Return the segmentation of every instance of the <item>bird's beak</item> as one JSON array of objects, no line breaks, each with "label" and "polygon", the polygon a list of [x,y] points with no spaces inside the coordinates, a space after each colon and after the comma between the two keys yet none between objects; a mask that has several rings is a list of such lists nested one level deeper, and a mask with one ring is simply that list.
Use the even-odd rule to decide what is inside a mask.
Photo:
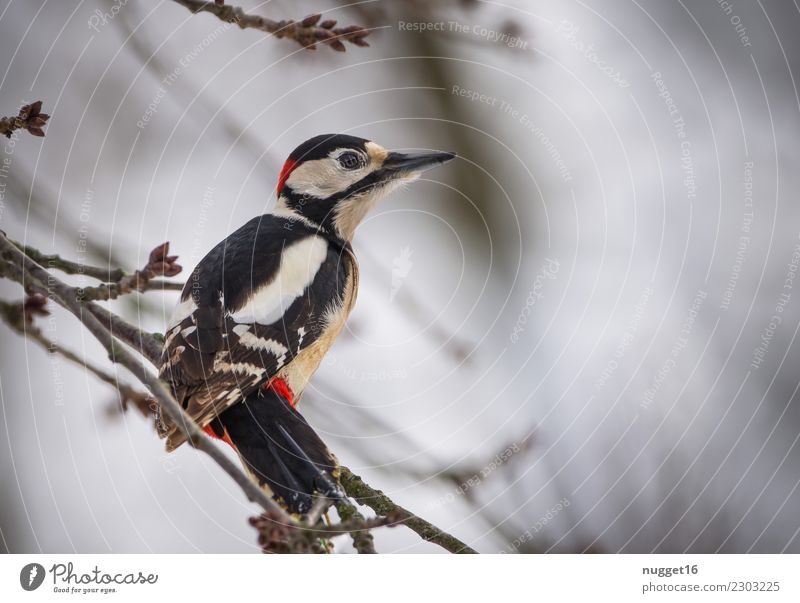
[{"label": "bird's beak", "polygon": [[383,164],[382,169],[398,175],[410,173],[419,173],[433,168],[454,158],[457,154],[450,152],[445,152],[435,151],[433,152],[407,153],[389,152]]}]

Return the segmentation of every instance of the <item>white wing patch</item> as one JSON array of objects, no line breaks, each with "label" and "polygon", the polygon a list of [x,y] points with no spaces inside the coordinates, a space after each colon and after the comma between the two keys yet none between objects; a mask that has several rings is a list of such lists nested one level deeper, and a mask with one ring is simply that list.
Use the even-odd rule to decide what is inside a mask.
[{"label": "white wing patch", "polygon": [[266,326],[277,322],[289,307],[305,290],[313,281],[327,255],[328,243],[319,236],[311,236],[284,249],[279,269],[275,278],[268,284],[259,288],[241,309],[228,315],[237,323],[258,323]]},{"label": "white wing patch", "polygon": [[278,367],[282,367],[286,360],[288,348],[282,344],[272,339],[260,337],[248,331],[243,331],[239,336],[239,343],[244,346],[256,350],[260,350],[273,354],[277,360]]},{"label": "white wing patch", "polygon": [[198,308],[191,295],[188,299],[177,304],[168,323],[168,329],[177,325],[192,314]]},{"label": "white wing patch", "polygon": [[214,366],[214,370],[221,372],[232,372],[241,375],[255,377],[261,377],[265,372],[264,368],[249,362],[233,362],[233,363],[222,360],[219,356],[215,359]]}]

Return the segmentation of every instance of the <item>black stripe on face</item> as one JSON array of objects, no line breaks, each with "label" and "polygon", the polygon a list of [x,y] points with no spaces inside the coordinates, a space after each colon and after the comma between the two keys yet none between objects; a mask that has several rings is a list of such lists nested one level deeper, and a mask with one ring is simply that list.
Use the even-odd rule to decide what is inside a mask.
[{"label": "black stripe on face", "polygon": [[288,207],[307,218],[314,223],[331,232],[335,232],[334,223],[336,216],[336,207],[339,202],[350,197],[363,196],[368,196],[376,192],[377,188],[392,180],[398,174],[389,170],[378,168],[346,189],[326,198],[320,198],[296,193],[289,187],[285,187],[282,193]]},{"label": "black stripe on face", "polygon": [[328,157],[331,152],[340,148],[351,148],[366,154],[366,145],[368,141],[365,139],[347,135],[339,134],[324,134],[311,138],[300,145],[289,155],[289,159],[299,163]]}]

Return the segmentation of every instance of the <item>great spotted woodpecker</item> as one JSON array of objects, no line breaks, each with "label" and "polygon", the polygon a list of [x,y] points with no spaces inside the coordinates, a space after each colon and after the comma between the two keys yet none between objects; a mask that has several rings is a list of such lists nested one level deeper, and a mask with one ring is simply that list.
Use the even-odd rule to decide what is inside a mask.
[{"label": "great spotted woodpecker", "polygon": [[[330,498],[342,497],[336,459],[295,408],[301,394],[344,325],[355,301],[358,287],[358,266],[350,243],[357,225],[381,198],[424,171],[454,158],[453,152],[393,153],[373,142],[346,135],[321,135],[304,142],[292,152],[282,168],[277,187],[278,200],[274,211],[252,219],[212,249],[200,262],[187,282],[167,330],[160,373],[188,414],[211,435],[224,440],[237,451],[245,467],[264,489],[292,513],[307,513],[317,492]],[[169,451],[179,446],[186,438],[167,418],[159,418],[159,429]]]}]

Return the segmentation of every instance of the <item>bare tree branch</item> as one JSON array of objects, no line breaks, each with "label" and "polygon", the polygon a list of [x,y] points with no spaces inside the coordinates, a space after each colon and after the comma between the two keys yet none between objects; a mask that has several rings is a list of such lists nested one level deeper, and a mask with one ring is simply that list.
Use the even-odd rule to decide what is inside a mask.
[{"label": "bare tree branch", "polygon": [[[267,513],[250,519],[250,524],[259,531],[259,542],[264,553],[287,553],[291,552],[312,553],[326,553],[330,552],[324,541],[348,533],[369,533],[370,529],[381,527],[392,527],[400,524],[400,516],[396,513],[369,519],[365,519],[357,514],[353,517],[331,526],[318,525],[312,528],[294,525],[282,525]],[[375,552],[374,548],[369,551],[359,549],[359,552]]]},{"label": "bare tree branch", "polygon": [[87,265],[62,258],[57,254],[46,254],[30,246],[24,245],[15,241],[10,241],[20,249],[30,258],[42,266],[48,269],[55,269],[70,275],[84,275],[90,278],[105,282],[117,281],[121,279],[126,275],[125,271],[120,268],[106,268],[95,266]]},{"label": "bare tree branch", "polygon": [[3,233],[0,237],[0,253],[8,263],[19,267],[23,276],[23,287],[26,280],[33,281],[34,285],[47,291],[48,297],[53,298],[75,315],[106,349],[111,359],[125,367],[146,385],[159,404],[161,408],[175,423],[193,446],[209,455],[242,489],[250,500],[269,512],[271,517],[286,524],[295,524],[290,516],[273,500],[266,495],[237,465],[221,452],[211,440],[185,412],[158,377],[145,369],[142,364],[126,351],[114,345],[113,335],[92,312],[88,312],[83,304],[74,297],[74,289],[54,277],[27,256],[7,239]]},{"label": "bare tree branch", "polygon": [[[375,554],[374,538],[368,529],[357,529],[350,532],[353,545],[356,550],[359,554]],[[342,523],[354,521],[365,521],[365,518],[360,514],[355,506],[342,504],[337,504],[337,509]]]},{"label": "bare tree branch", "polygon": [[321,14],[310,15],[300,21],[288,20],[275,21],[266,17],[245,13],[241,7],[200,0],[174,0],[194,13],[207,12],[228,23],[234,23],[242,29],[258,29],[279,38],[285,38],[294,40],[306,49],[314,50],[319,42],[325,44],[337,51],[344,52],[346,48],[343,42],[348,42],[360,47],[370,46],[365,39],[370,31],[358,25],[336,28],[336,20],[327,20],[320,22]]},{"label": "bare tree branch", "polygon": [[147,394],[119,381],[118,377],[93,365],[75,353],[62,347],[57,343],[46,336],[33,321],[33,315],[45,316],[50,314],[45,308],[47,299],[39,294],[34,294],[22,303],[12,304],[0,300],[0,317],[11,327],[26,339],[36,341],[51,355],[59,355],[90,372],[101,381],[110,385],[118,392],[123,408],[131,402],[145,414],[151,414],[145,411],[152,400]]},{"label": "bare tree branch", "polygon": [[170,244],[166,242],[152,250],[147,266],[129,275],[121,268],[104,267],[88,265],[66,259],[57,254],[46,254],[31,246],[12,241],[11,242],[33,260],[49,270],[55,269],[70,275],[84,275],[102,282],[101,286],[80,288],[81,299],[85,301],[108,300],[135,291],[143,292],[148,290],[179,291],[183,289],[184,283],[166,281],[154,278],[158,276],[173,276],[179,274],[183,268],[175,263],[177,256],[167,256]]},{"label": "bare tree branch", "polygon": [[[118,278],[116,282],[104,284],[97,287],[70,287],[64,283],[64,291],[73,299],[77,300],[109,330],[114,337],[126,343],[156,366],[160,363],[162,347],[162,334],[152,334],[144,332],[128,322],[91,301],[114,299],[119,295],[133,291],[160,290],[183,288],[182,284],[153,279],[154,276],[170,276],[180,273],[181,267],[175,263],[177,256],[168,256],[168,243],[161,244],[152,251],[147,265],[130,276],[118,268],[108,270],[96,267],[84,267],[80,264],[65,259],[55,254],[45,254],[30,246],[23,246],[10,240],[9,244],[13,245],[29,258],[41,265],[46,262],[47,268],[60,270],[68,274],[80,274],[83,268],[90,268],[89,272],[82,272],[100,280],[107,274]],[[0,264],[0,276],[6,276],[23,285],[29,294],[37,293],[48,297],[49,293],[46,287],[36,287],[35,283],[25,281],[23,272],[17,264],[6,261]],[[48,273],[49,280],[56,278]]]},{"label": "bare tree branch", "polygon": [[438,545],[452,553],[475,553],[477,552],[455,537],[440,529],[429,522],[417,516],[398,505],[382,492],[373,488],[367,484],[358,476],[354,474],[346,467],[341,466],[341,483],[347,494],[361,504],[368,506],[378,514],[383,516],[399,513],[401,518],[399,522],[407,526],[425,540]]},{"label": "bare tree branch", "polygon": [[[154,366],[159,366],[161,360],[163,335],[159,333],[147,333],[129,323],[119,316],[92,302],[82,302],[83,307],[87,310],[116,338],[127,344],[137,352],[143,356]],[[76,300],[80,301],[80,290],[72,289]]]},{"label": "bare tree branch", "polygon": [[129,275],[124,274],[111,283],[104,284],[98,287],[80,288],[81,301],[89,301],[115,299],[119,296],[136,291],[142,292],[150,289],[173,290],[183,289],[183,285],[179,283],[170,283],[166,281],[154,281],[155,277],[164,276],[170,277],[178,274],[182,271],[182,267],[176,263],[178,256],[169,256],[169,243],[165,242],[152,250],[149,256],[148,263],[141,269]]},{"label": "bare tree branch", "polygon": [[[76,316],[106,349],[111,360],[124,366],[146,386],[164,411],[178,426],[193,446],[209,455],[242,489],[249,499],[263,507],[265,514],[251,521],[259,530],[259,540],[265,552],[328,552],[324,539],[350,532],[355,548],[361,553],[375,553],[374,545],[369,529],[376,527],[404,524],[428,541],[438,544],[450,552],[475,553],[472,549],[458,539],[402,508],[381,492],[371,487],[345,467],[341,467],[341,481],[348,495],[371,508],[382,517],[367,520],[353,507],[338,505],[341,523],[331,526],[297,524],[275,501],[270,498],[234,463],[226,456],[185,412],[160,380],[124,349],[116,344],[115,337],[132,346],[155,365],[160,361],[161,345],[157,338],[138,329],[93,302],[82,301],[79,289],[70,286],[56,278],[0,233],[0,275],[16,280],[33,297],[21,306],[0,302],[0,313],[13,326],[24,333],[30,334],[48,348],[55,344],[44,337],[36,336],[31,317],[43,312],[44,300],[52,299]],[[167,246],[159,246],[152,254],[144,273],[153,272],[167,274],[175,269],[174,256],[167,256]],[[120,388],[114,377],[89,365],[70,352],[58,349],[65,357],[88,368],[99,378]],[[318,517],[322,510],[321,504],[314,513]],[[310,522],[317,524],[313,516]]]},{"label": "bare tree branch", "polygon": [[[161,355],[161,344],[157,337],[164,337],[160,334],[150,334],[140,330],[120,317],[91,302],[85,302],[82,307],[93,315],[112,335],[130,346],[149,361],[153,366],[159,366]],[[3,259],[0,263],[0,277],[6,277],[19,283],[28,295],[39,294],[49,298],[50,294],[47,287],[26,277],[21,267],[13,262]],[[64,284],[64,292],[69,294],[72,299],[80,300],[79,290]],[[59,299],[54,299],[61,305],[66,307]],[[50,275],[51,279],[55,278]]]}]

